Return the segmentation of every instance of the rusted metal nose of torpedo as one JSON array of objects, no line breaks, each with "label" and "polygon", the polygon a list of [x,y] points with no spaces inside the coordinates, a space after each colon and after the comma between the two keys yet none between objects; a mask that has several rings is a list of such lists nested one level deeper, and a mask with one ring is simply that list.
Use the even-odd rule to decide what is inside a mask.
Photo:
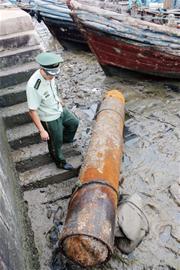
[{"label": "rusted metal nose of torpedo", "polygon": [[120,170],[122,155],[124,116],[124,97],[118,90],[110,90],[106,95],[97,114],[96,121],[91,140],[79,178],[81,185],[73,194],[69,203],[67,214],[63,230],[60,236],[60,243],[63,253],[70,259],[84,267],[92,267],[103,263],[109,260],[113,251],[115,219],[117,203]]}]

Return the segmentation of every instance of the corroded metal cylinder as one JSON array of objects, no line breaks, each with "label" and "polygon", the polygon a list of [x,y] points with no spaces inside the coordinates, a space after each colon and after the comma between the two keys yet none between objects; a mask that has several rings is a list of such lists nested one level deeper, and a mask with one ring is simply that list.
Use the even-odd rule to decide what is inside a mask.
[{"label": "corroded metal cylinder", "polygon": [[60,236],[60,245],[64,254],[73,261],[85,267],[91,267],[106,262],[110,257],[113,251],[115,219],[118,195],[119,178],[121,165],[123,140],[124,114],[124,97],[118,90],[112,90],[107,93],[101,105],[96,117],[96,122],[93,131],[93,133],[83,166],[80,173],[80,185],[72,195],[69,204],[66,218],[63,230]]}]

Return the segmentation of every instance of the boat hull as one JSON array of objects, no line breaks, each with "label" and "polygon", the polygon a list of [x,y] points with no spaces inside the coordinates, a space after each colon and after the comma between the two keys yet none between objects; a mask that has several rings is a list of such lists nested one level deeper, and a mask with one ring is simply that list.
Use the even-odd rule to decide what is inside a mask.
[{"label": "boat hull", "polygon": [[93,30],[83,26],[83,30],[85,31],[86,38],[89,46],[96,56],[99,62],[102,67],[112,66],[134,71],[135,71],[152,75],[167,77],[172,78],[180,78],[180,57],[157,49],[153,46],[146,45],[142,43],[133,42],[125,38],[121,38],[110,34],[99,31],[93,29]]},{"label": "boat hull", "polygon": [[74,22],[72,21],[73,22],[68,21],[55,19],[42,16],[42,19],[45,24],[53,36],[61,43],[63,41],[67,41],[82,44],[87,44],[83,36],[76,26]]}]

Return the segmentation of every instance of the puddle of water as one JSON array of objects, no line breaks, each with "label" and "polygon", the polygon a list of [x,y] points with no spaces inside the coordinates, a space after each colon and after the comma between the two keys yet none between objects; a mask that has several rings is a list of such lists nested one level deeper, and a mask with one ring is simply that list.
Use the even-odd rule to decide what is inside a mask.
[{"label": "puddle of water", "polygon": [[180,93],[180,86],[174,84],[168,83],[166,83],[165,86],[166,87],[168,91],[172,91],[176,93]]},{"label": "puddle of water", "polygon": [[125,114],[125,121],[126,121],[132,118],[132,117],[128,111],[126,111]]},{"label": "puddle of water", "polygon": [[180,224],[180,211],[176,213],[175,216],[175,221],[178,223],[176,224]]},{"label": "puddle of water", "polygon": [[137,138],[137,135],[131,132],[128,126],[125,126],[124,130],[125,142],[127,142],[133,139]]},{"label": "puddle of water", "polygon": [[170,237],[171,230],[171,226],[168,225],[164,227],[162,232],[160,234],[160,239],[163,244],[167,243],[169,240],[171,236]]}]

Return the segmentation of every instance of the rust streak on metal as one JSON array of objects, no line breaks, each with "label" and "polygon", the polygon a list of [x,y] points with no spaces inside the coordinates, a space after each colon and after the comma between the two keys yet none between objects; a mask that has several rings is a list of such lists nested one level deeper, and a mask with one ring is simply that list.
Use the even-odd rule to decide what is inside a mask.
[{"label": "rust streak on metal", "polygon": [[116,90],[112,90],[107,93],[102,103],[96,119],[96,123],[83,167],[82,167],[79,179],[81,183],[81,187],[73,194],[70,201],[63,231],[60,237],[60,242],[64,254],[72,260],[81,265],[87,267],[101,264],[109,259],[113,251],[115,217],[115,213],[117,205],[117,197],[122,154],[124,117],[124,98],[120,92]]}]

